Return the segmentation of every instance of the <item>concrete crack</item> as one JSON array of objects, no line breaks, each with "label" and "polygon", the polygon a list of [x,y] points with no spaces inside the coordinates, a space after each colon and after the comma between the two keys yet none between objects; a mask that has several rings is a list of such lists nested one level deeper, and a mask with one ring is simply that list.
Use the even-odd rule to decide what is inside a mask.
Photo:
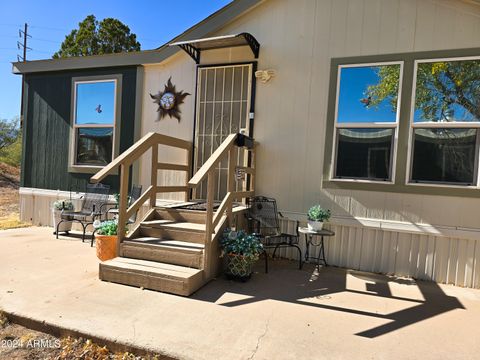
[{"label": "concrete crack", "polygon": [[258,337],[256,346],[252,354],[248,359],[248,360],[252,360],[255,356],[257,352],[259,349],[260,344],[261,340],[265,337],[268,331],[269,325],[269,320],[267,320],[264,332]]}]

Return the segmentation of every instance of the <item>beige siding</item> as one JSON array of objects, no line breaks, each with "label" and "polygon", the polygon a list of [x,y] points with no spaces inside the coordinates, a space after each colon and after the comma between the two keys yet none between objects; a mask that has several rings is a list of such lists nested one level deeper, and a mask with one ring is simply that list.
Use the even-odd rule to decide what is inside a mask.
[{"label": "beige siding", "polygon": [[[479,286],[480,249],[476,238],[480,233],[479,216],[480,200],[455,197],[322,189],[324,146],[325,131],[331,58],[404,52],[480,47],[480,5],[467,1],[449,0],[268,0],[214,35],[222,35],[247,31],[253,34],[261,44],[258,69],[276,69],[276,77],[268,84],[257,83],[254,134],[258,142],[256,188],[258,194],[276,197],[281,210],[291,217],[304,220],[306,210],[316,202],[333,209],[335,218],[365,218],[401,222],[399,229],[390,231],[339,224],[339,234],[329,247],[328,254],[337,265],[382,272],[406,275],[469,286]],[[155,131],[193,140],[194,96],[188,97],[182,108],[182,122],[167,118],[155,123],[156,109],[148,95],[162,89],[170,75],[179,90],[195,93],[195,63],[182,52],[161,64],[145,68],[142,132]],[[254,60],[247,47],[207,51],[202,54],[202,64],[224,63]],[[427,224],[433,228],[452,229],[450,236],[403,232],[401,226]],[[142,168],[141,177],[144,185],[148,184],[149,170],[147,161]],[[176,159],[176,155],[167,152],[159,154],[161,159]],[[159,178],[165,182],[174,181],[167,175]],[[464,237],[462,228],[475,235]]]}]

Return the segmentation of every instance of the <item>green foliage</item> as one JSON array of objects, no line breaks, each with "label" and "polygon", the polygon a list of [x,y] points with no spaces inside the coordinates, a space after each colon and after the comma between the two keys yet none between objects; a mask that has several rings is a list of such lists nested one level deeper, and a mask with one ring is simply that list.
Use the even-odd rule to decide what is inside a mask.
[{"label": "green foliage", "polygon": [[[415,110],[419,110],[426,121],[448,121],[454,106],[460,107],[476,120],[480,119],[480,60],[470,60],[468,61],[459,61],[424,63],[419,64],[417,70],[415,102]],[[376,105],[386,99],[390,101],[395,112],[397,99],[399,79],[399,68],[395,66],[381,66],[378,73],[380,79],[378,83],[367,87],[366,96],[371,96],[371,106]]]},{"label": "green foliage", "polygon": [[136,51],[140,51],[141,45],[136,39],[136,35],[130,32],[129,27],[118,20],[113,18],[106,18],[99,23],[94,15],[89,15],[80,23],[78,29],[72,30],[70,34],[66,36],[59,51],[54,54],[52,58],[62,58],[76,56],[84,56]]},{"label": "green foliage", "polygon": [[241,255],[247,258],[254,260],[258,259],[259,254],[263,251],[263,246],[259,239],[256,235],[252,234],[248,234],[242,230],[238,231],[234,231],[230,229],[226,229],[223,234],[221,242],[221,246],[224,253],[228,254],[232,254]]},{"label": "green foliage", "polygon": [[0,162],[2,162],[15,167],[19,167],[21,163],[22,153],[22,137],[23,136],[19,135],[16,141],[10,145],[1,150],[0,151]]},{"label": "green foliage", "polygon": [[331,215],[331,210],[322,208],[320,205],[316,205],[311,207],[308,211],[308,220],[315,221],[321,221],[319,222],[327,221],[330,219]]},{"label": "green foliage", "polygon": [[378,106],[383,100],[387,99],[391,106],[393,111],[396,112],[398,99],[398,94],[400,78],[400,65],[393,65],[389,66],[384,66],[378,67],[378,75],[380,78],[380,83],[368,86],[365,96],[371,97],[371,101],[369,107]]},{"label": "green foliage", "polygon": [[53,204],[54,209],[59,210],[72,210],[74,209],[74,205],[73,204],[70,200],[64,199],[62,200],[56,200]]},{"label": "green foliage", "polygon": [[17,117],[10,121],[4,119],[0,119],[0,151],[1,151],[13,144],[17,141],[20,135],[19,122],[19,118]]},{"label": "green foliage", "polygon": [[118,228],[118,224],[117,220],[109,220],[98,223],[95,223],[94,226],[97,230],[97,234],[102,235],[109,235],[107,236],[117,235]]}]

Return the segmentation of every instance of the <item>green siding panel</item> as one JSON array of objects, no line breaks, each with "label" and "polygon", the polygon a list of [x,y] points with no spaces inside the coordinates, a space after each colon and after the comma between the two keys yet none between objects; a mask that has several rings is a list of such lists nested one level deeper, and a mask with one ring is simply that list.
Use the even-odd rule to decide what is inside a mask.
[{"label": "green siding panel", "polygon": [[[130,67],[78,71],[42,73],[25,75],[26,95],[26,101],[24,115],[24,152],[22,166],[21,186],[26,187],[70,191],[83,191],[92,174],[76,173],[68,172],[68,160],[70,125],[72,78],[75,77],[122,74],[122,88],[120,136],[120,154],[133,144],[134,137],[136,76],[137,70],[134,66]],[[110,185],[113,191],[118,191],[119,181],[118,176],[109,176],[102,182]]]}]

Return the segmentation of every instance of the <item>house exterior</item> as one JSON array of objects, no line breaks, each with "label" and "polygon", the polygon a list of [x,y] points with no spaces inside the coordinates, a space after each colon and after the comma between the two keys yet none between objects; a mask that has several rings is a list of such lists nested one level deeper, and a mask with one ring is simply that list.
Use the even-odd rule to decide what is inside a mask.
[{"label": "house exterior", "polygon": [[[440,104],[430,99],[437,95],[421,76],[440,72],[440,82],[449,67],[459,69],[452,86],[462,87],[469,75],[479,75],[480,43],[480,3],[475,1],[441,0],[243,0],[233,2],[157,50],[136,53],[14,63],[14,72],[23,74],[26,88],[24,105],[24,153],[20,193],[22,219],[49,226],[49,209],[53,200],[82,190],[90,176],[148,132],[156,132],[190,141],[194,143],[193,173],[199,168],[230,132],[242,132],[256,138],[256,194],[276,198],[280,211],[291,219],[305,221],[308,208],[317,203],[333,210],[330,226],[337,234],[326,242],[327,259],[332,265],[480,288],[480,244],[479,121],[473,109],[463,109],[449,89],[449,100]],[[104,94],[115,110],[93,127],[76,109],[91,84],[112,85]],[[181,120],[167,116],[159,119],[158,106],[151,97],[163,90],[170,78],[177,91],[190,93],[179,107]],[[148,185],[151,177],[149,157],[134,167],[132,182]],[[260,46],[258,54],[246,37],[240,46],[232,36],[219,45],[217,40],[190,41],[243,33],[251,34]],[[159,162],[176,162],[184,155],[170,150],[160,151]],[[176,182],[180,176],[164,170],[157,180],[166,185]],[[266,83],[254,75],[259,70],[274,70],[257,75],[273,75]],[[476,92],[475,80],[470,80],[474,87],[462,90],[467,98]],[[112,175],[105,181],[118,188],[118,176]],[[429,96],[429,108],[422,108],[421,96]],[[285,230],[293,230],[294,222],[284,221]],[[181,195],[165,193],[164,198],[181,199]],[[176,44],[201,51],[188,53]],[[224,170],[221,165],[217,177],[222,180]],[[297,255],[284,249],[286,257]],[[219,184],[218,196],[224,191]]]}]

